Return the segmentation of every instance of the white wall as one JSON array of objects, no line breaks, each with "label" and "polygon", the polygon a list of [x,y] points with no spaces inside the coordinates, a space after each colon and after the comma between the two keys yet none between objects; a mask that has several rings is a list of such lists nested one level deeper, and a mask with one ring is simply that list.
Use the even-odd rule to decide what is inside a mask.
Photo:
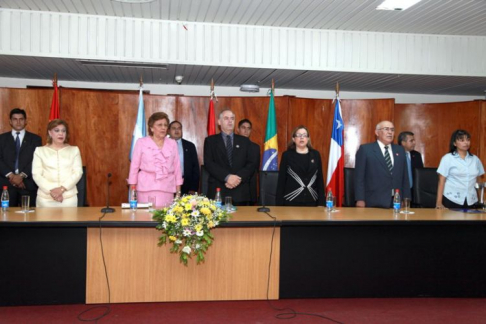
[{"label": "white wall", "polygon": [[[395,98],[396,103],[436,103],[468,101],[485,99],[484,97],[476,96],[429,95],[419,94],[384,93],[364,92],[351,92],[341,87],[340,94],[340,99],[364,99]],[[150,84],[145,84],[144,89],[150,91],[151,94],[157,94],[161,95],[174,94],[189,96],[209,96],[209,86],[168,85]],[[109,90],[138,90],[139,84],[119,83],[74,82],[70,81],[59,81],[59,86],[70,88],[98,89]],[[288,95],[302,98],[325,99],[333,99],[335,94],[334,91],[299,90],[295,89],[279,89],[277,88],[275,92],[276,96],[281,96]],[[36,86],[49,87],[53,85],[51,80],[5,78],[0,78],[0,87],[15,88],[25,88],[28,86]],[[253,97],[262,96],[266,96],[269,88],[261,88],[259,93],[248,93],[242,92],[236,87],[219,87],[215,86],[215,92],[217,96],[248,96]]]}]

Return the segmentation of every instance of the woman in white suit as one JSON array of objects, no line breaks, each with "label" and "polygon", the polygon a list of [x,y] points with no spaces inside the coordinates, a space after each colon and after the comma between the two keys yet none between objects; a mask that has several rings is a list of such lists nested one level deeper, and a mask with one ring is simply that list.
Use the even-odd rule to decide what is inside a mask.
[{"label": "woman in white suit", "polygon": [[80,154],[79,147],[68,145],[69,135],[69,131],[67,123],[63,120],[59,119],[55,119],[48,124],[47,131],[47,145],[37,148],[34,153],[32,172],[33,178],[38,186],[38,190],[36,202],[36,207],[77,207],[77,190],[76,185],[82,176],[82,160]]}]

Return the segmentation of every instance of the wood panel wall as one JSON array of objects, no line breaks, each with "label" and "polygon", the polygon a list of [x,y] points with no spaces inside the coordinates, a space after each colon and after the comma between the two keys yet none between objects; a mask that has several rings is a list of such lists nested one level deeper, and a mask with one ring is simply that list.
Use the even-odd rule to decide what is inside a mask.
[{"label": "wood panel wall", "polygon": [[415,134],[416,146],[416,150],[422,154],[425,167],[438,167],[442,156],[449,152],[449,145],[451,136],[454,131],[458,129],[466,129],[471,135],[471,152],[479,157],[482,161],[486,162],[484,137],[486,129],[484,125],[484,114],[486,105],[484,101],[473,101],[469,102],[444,103],[434,104],[399,104],[395,105],[395,119],[396,137],[401,132],[406,130],[411,131]]},{"label": "wood panel wall", "polygon": [[[111,189],[112,205],[118,205],[127,200],[127,181],[129,166],[128,156],[138,107],[138,91],[108,91],[60,88],[61,115],[70,125],[71,144],[80,146],[83,162],[87,169],[88,191],[88,201],[91,206],[101,206],[105,204],[105,186],[107,173],[113,173]],[[465,128],[472,133],[473,152],[486,162],[486,101],[421,105],[413,104],[395,104],[394,99],[369,99],[365,100],[342,100],[342,111],[345,124],[345,167],[354,167],[355,154],[360,144],[375,141],[374,132],[376,124],[382,120],[395,121],[396,137],[402,130],[411,130],[416,134],[417,150],[423,154],[426,167],[438,166],[441,156],[446,153],[451,132],[458,128]],[[290,139],[290,134],[295,127],[302,124],[308,127],[313,145],[321,153],[324,175],[326,175],[334,106],[332,99],[309,99],[284,96],[275,98],[278,128],[279,160]],[[183,124],[184,138],[196,144],[201,164],[203,157],[203,147],[207,123],[208,97],[165,96],[144,94],[146,118],[156,111],[166,112],[171,120],[177,119]],[[28,115],[28,130],[41,135],[44,141],[53,91],[49,89],[12,89],[2,88],[0,92],[0,112],[2,120],[0,131],[9,131],[8,114],[13,107],[25,108]],[[269,97],[219,97],[215,105],[216,117],[223,109],[230,108],[236,113],[236,122],[246,117],[253,122],[252,140],[263,148]]]}]

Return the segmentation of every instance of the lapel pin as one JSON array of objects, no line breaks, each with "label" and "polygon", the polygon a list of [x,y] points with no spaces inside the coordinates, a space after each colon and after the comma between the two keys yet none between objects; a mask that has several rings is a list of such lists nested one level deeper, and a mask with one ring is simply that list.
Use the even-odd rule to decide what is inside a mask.
[{"label": "lapel pin", "polygon": [[236,148],[239,148],[239,145],[236,145]]},{"label": "lapel pin", "polygon": [[314,159],[311,159],[311,163],[314,163]]}]

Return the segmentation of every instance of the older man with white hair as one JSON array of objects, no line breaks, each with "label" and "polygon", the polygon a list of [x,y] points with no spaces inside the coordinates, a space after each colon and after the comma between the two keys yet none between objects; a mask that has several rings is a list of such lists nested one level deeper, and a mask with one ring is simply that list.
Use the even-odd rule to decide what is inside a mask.
[{"label": "older man with white hair", "polygon": [[377,138],[376,142],[361,145],[356,155],[355,168],[355,191],[356,207],[370,207],[391,208],[394,193],[397,188],[402,198],[411,198],[405,150],[400,146],[392,143],[394,138],[395,129],[393,123],[389,121],[382,121],[376,125],[375,134]]}]

